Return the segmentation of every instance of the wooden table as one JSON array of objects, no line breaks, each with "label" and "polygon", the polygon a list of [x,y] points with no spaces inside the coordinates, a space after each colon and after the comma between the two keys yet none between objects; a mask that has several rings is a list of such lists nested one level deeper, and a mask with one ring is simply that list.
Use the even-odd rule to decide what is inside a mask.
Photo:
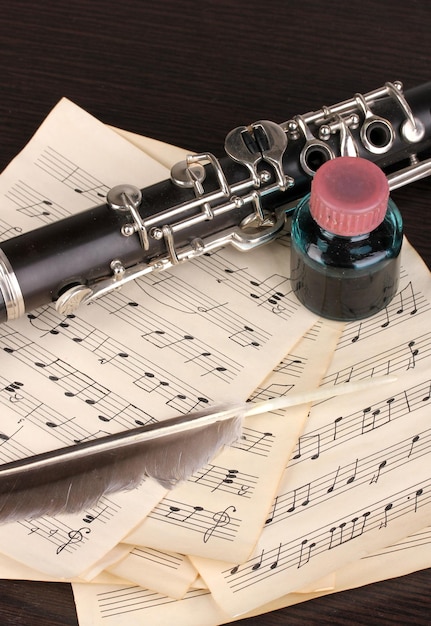
[{"label": "wooden table", "polygon": [[[407,88],[431,80],[429,30],[431,22],[431,3],[413,1],[333,0],[276,0],[237,2],[230,0],[173,1],[115,0],[46,0],[42,3],[16,0],[3,4],[0,21],[1,94],[0,103],[0,170],[27,142],[39,124],[62,96],[68,97],[102,121],[196,151],[209,151],[221,156],[225,136],[231,128],[263,118],[281,122],[296,114],[304,113],[379,87],[387,81],[401,80]],[[343,624],[400,624],[431,625],[431,569],[397,579],[334,595],[238,623],[259,626]],[[5,625],[76,626],[77,622],[70,585],[0,581],[0,623]],[[395,192],[394,196],[403,213],[407,237],[431,267],[431,210],[431,180],[425,180]]]}]

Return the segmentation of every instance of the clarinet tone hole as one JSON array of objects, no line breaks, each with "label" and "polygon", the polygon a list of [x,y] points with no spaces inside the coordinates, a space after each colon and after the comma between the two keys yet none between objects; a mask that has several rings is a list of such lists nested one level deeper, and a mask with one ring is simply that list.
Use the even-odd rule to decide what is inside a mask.
[{"label": "clarinet tone hole", "polygon": [[391,147],[393,143],[394,137],[392,126],[388,123],[378,120],[380,121],[374,121],[369,124],[364,126],[362,134],[362,139],[365,147],[372,153],[379,154],[387,152]]},{"label": "clarinet tone hole", "polygon": [[310,175],[314,175],[321,165],[328,161],[332,158],[329,149],[325,148],[325,146],[319,145],[310,145],[305,151],[301,160],[301,163],[305,171]]}]

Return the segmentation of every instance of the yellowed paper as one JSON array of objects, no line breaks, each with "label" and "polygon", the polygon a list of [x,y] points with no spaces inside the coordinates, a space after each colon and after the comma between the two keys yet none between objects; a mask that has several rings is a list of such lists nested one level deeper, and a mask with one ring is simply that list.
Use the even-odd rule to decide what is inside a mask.
[{"label": "yellowed paper", "polygon": [[[0,456],[0,463],[200,409],[225,400],[243,401],[314,322],[315,316],[304,314],[288,288],[288,257],[283,246],[275,243],[271,254],[258,250],[246,256],[229,249],[203,259],[203,263],[175,268],[171,271],[139,281],[71,315],[60,316],[51,304],[0,328],[0,359],[3,375],[4,436]],[[1,239],[5,239],[103,202],[109,188],[124,181],[141,187],[169,176],[166,168],[67,100],[61,101],[26,148],[3,173],[0,180],[0,195],[2,202]],[[69,579],[89,570],[155,507],[166,491],[146,480],[137,490],[102,500],[97,507],[78,516],[61,516],[57,519],[25,520],[0,527],[0,550],[12,558],[51,575]],[[281,294],[275,306],[271,301],[274,288]]]},{"label": "yellowed paper", "polygon": [[[274,513],[271,507],[280,478],[303,427],[309,408],[306,404],[283,411],[247,418],[241,440],[221,453],[214,462],[174,489],[157,505],[141,526],[134,530],[125,540],[133,545],[146,546],[214,559],[233,558],[241,562],[249,556],[264,526],[269,524]],[[338,340],[341,325],[324,323],[313,329],[296,347],[295,353],[287,355],[252,396],[255,401],[288,394],[293,389],[298,390],[317,387],[326,368],[325,356],[328,361]]]},{"label": "yellowed paper", "polygon": [[160,551],[149,548],[135,548],[130,551],[129,545],[129,554],[124,558],[108,568],[109,572],[120,578],[124,578],[144,588],[156,590],[160,593],[169,597],[179,599],[183,598],[193,584],[197,577],[197,572],[187,557],[165,551]]},{"label": "yellowed paper", "polygon": [[[411,347],[410,362],[406,357],[404,367],[398,366],[399,380],[391,387],[356,396],[335,399],[314,407],[288,466],[277,497],[273,524],[265,528],[251,558],[245,563],[222,564],[197,558],[192,559],[218,604],[234,616],[277,598],[287,591],[293,592],[321,577],[386,545],[390,545],[425,526],[430,514],[428,455],[428,420],[430,396],[429,355],[421,350],[415,353],[415,342]],[[368,361],[378,363],[382,351],[393,341],[394,351],[398,350],[400,336],[407,337],[410,342],[422,332],[427,332],[430,318],[430,281],[428,272],[411,248],[406,244],[400,294],[407,288],[415,295],[408,308],[394,301],[390,309],[362,324],[362,330],[375,328],[374,336],[367,341]],[[345,351],[356,355],[359,325],[347,324],[338,345],[346,344]],[[395,362],[389,356],[386,361],[393,372]],[[369,369],[368,377],[376,373]]]}]

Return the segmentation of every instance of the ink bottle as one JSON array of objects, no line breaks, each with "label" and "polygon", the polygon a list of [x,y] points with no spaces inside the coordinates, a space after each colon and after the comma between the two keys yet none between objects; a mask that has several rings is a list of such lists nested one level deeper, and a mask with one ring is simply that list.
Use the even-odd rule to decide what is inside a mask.
[{"label": "ink bottle", "polygon": [[311,192],[298,204],[292,217],[291,238],[291,274],[292,288],[299,300],[309,309],[322,317],[342,321],[354,321],[373,315],[388,305],[398,289],[403,226],[401,215],[389,195],[389,187],[386,177],[380,168],[370,161],[359,157],[338,157],[323,164],[317,171],[311,185]]}]

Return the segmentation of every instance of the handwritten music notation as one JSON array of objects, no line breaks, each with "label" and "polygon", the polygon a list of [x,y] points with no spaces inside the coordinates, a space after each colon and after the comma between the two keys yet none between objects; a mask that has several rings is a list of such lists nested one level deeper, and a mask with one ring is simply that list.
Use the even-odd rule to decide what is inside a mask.
[{"label": "handwritten music notation", "polygon": [[426,332],[419,335],[415,335],[410,339],[398,341],[395,345],[381,352],[376,357],[367,357],[336,372],[327,375],[324,379],[323,384],[339,384],[356,379],[371,378],[375,376],[406,372],[411,369],[415,368],[420,361],[429,359],[431,352],[431,333]]},{"label": "handwritten music notation", "polygon": [[114,366],[116,370],[121,372],[140,390],[160,397],[166,405],[178,413],[187,413],[209,403],[211,399],[199,393],[197,389],[192,387],[172,373],[146,358],[134,349],[118,342],[105,333],[76,315],[71,314],[64,317],[56,314],[51,307],[44,307],[36,314],[29,314],[28,318],[30,326],[40,332],[40,339],[49,336],[53,337],[62,336],[93,355],[98,366]]},{"label": "handwritten music notation", "polygon": [[306,460],[319,458],[326,451],[343,445],[346,441],[350,443],[356,438],[386,426],[391,426],[397,420],[409,417],[413,412],[422,410],[430,399],[431,380],[429,379],[382,400],[373,405],[364,407],[346,415],[338,415],[322,427],[314,430],[306,430],[300,437],[295,451],[292,458],[292,464],[299,463]]},{"label": "handwritten music notation", "polygon": [[222,283],[243,297],[249,306],[256,305],[286,320],[298,309],[298,302],[292,291],[290,279],[288,274],[275,273],[259,278],[252,274],[249,267],[235,262],[228,248],[223,248],[213,253],[207,254],[197,261],[191,262],[197,272],[205,272],[207,276],[212,277],[216,283]]},{"label": "handwritten music notation", "polygon": [[138,330],[142,339],[156,347],[160,350],[173,351],[181,355],[184,359],[184,365],[193,364],[198,371],[200,376],[213,375],[229,384],[243,367],[241,363],[230,358],[206,342],[201,340],[171,320],[162,316],[160,312],[155,313],[143,304],[126,298],[120,294],[115,294],[115,296],[109,295],[98,301],[97,305],[104,309],[112,316],[119,319]]},{"label": "handwritten music notation", "polygon": [[9,191],[6,195],[6,198],[13,202],[17,207],[17,212],[25,215],[31,218],[36,222],[35,227],[41,224],[47,224],[66,217],[70,215],[70,211],[64,208],[60,205],[35,189],[23,181],[18,181]]},{"label": "handwritten music notation", "polygon": [[388,306],[379,313],[374,316],[362,321],[353,323],[349,323],[336,350],[341,350],[366,339],[375,337],[383,332],[399,332],[399,326],[408,324],[413,318],[416,323],[419,323],[418,318],[427,314],[431,309],[431,304],[420,290],[414,286],[415,278],[409,279],[403,271],[400,280],[402,285],[397,294]]},{"label": "handwritten music notation", "polygon": [[100,204],[105,201],[109,187],[78,164],[69,159],[51,146],[47,146],[35,161],[35,165],[54,178],[67,186],[77,193],[86,196],[93,202]]},{"label": "handwritten music notation", "polygon": [[195,533],[199,534],[203,543],[207,543],[212,539],[220,539],[231,542],[233,541],[238,531],[239,521],[235,516],[236,511],[236,507],[231,504],[227,505],[223,510],[217,511],[211,511],[200,505],[192,505],[177,501],[167,497],[150,513],[149,518],[165,524],[171,524],[175,526],[185,527]]},{"label": "handwritten music notation", "polygon": [[377,484],[381,477],[403,466],[407,467],[410,461],[431,453],[431,430],[428,429],[397,442],[393,445],[364,457],[359,457],[347,463],[338,466],[326,474],[299,486],[288,492],[280,493],[275,499],[271,516],[266,523],[276,523],[284,521],[289,516],[301,513],[304,507],[310,508],[317,506],[333,497],[344,493],[358,486]]},{"label": "handwritten music notation", "polygon": [[4,220],[0,218],[0,241],[4,241],[12,237],[20,235],[23,231],[22,227],[18,226],[12,226]]},{"label": "handwritten music notation", "polygon": [[57,555],[64,551],[71,553],[83,547],[92,531],[93,525],[108,524],[109,522],[118,511],[118,507],[113,501],[108,498],[103,498],[97,506],[88,511],[83,511],[81,515],[77,520],[77,527],[69,525],[66,520],[58,518],[48,517],[42,517],[35,520],[24,520],[17,522],[29,535],[36,535],[52,545]]},{"label": "handwritten music notation", "polygon": [[[59,316],[50,304],[0,329],[0,362],[4,364],[0,398],[5,417],[0,435],[0,459],[10,460],[64,445],[69,445],[209,406],[222,401],[243,402],[315,321],[312,315],[303,315],[298,306],[289,316],[289,333],[282,332],[286,321],[264,306],[245,308],[242,298],[222,282],[209,292],[206,272],[183,266],[139,282],[73,315]],[[62,100],[42,126],[30,144],[9,167],[7,177],[0,178],[0,190],[5,206],[0,225],[0,237],[6,238],[62,218],[103,202],[108,188],[126,180],[140,188],[169,176],[167,169],[67,100]],[[89,525],[75,515],[53,521],[50,529],[37,520],[27,520],[34,532],[16,523],[4,533],[0,527],[0,549],[10,557],[55,576],[74,576],[87,569],[146,517],[166,493],[149,479],[133,491],[111,497],[115,510],[106,522]],[[201,493],[222,494],[215,506],[205,504],[205,510],[236,517],[225,500],[230,497],[253,506],[263,488],[263,480],[255,485],[250,465],[269,461],[277,448],[277,429],[262,429],[258,423],[246,427],[233,452],[240,458],[217,465],[227,474],[218,476],[211,467],[194,488]],[[288,269],[268,254],[247,260],[250,277],[288,275]],[[221,515],[207,528],[206,545],[215,544],[224,519]],[[245,257],[236,251],[231,258],[234,264]],[[61,534],[53,528],[59,522],[66,524]],[[59,544],[49,543],[50,532]],[[241,526],[246,521],[241,510]],[[253,540],[258,529],[253,526]]]},{"label": "handwritten music notation", "polygon": [[262,326],[251,322],[241,314],[235,311],[230,302],[224,298],[218,300],[208,295],[206,291],[199,291],[190,284],[169,273],[165,272],[163,278],[151,279],[146,280],[138,279],[136,283],[148,298],[153,298],[159,305],[163,305],[172,312],[203,318],[206,324],[212,325],[221,330],[225,338],[243,348],[259,350],[269,341],[273,334]]},{"label": "handwritten music notation", "polygon": [[[126,538],[126,542],[132,545],[144,546],[184,553],[184,546],[188,547],[188,554],[220,559],[224,557],[230,559],[235,554],[238,559],[246,558],[258,538],[274,496],[274,486],[282,474],[308,412],[308,408],[298,407],[297,412],[291,411],[287,420],[284,412],[273,411],[268,417],[254,417],[246,420],[240,438],[218,456],[216,460],[197,472],[183,485],[179,485],[169,494],[168,498],[175,496],[178,508],[191,512],[196,505],[212,510],[223,511],[230,506],[234,506],[236,510],[235,516],[238,526],[236,538],[233,542],[224,540],[221,536],[213,536],[211,542],[196,541],[197,534],[192,527],[197,520],[196,515],[173,518],[165,518],[162,523],[150,514],[143,524]],[[300,360],[306,374],[307,384],[312,380],[319,381],[325,366],[323,360],[316,361],[309,357],[313,349],[320,350],[336,342],[332,328],[321,327],[313,341],[303,340],[296,346],[295,359],[290,354],[285,361]],[[180,523],[185,517],[187,523]]]},{"label": "handwritten music notation", "polygon": [[[124,429],[148,424],[157,421],[152,415],[121,397],[110,389],[97,383],[93,378],[46,350],[42,350],[41,345],[14,331],[9,325],[5,325],[0,330],[0,347],[4,353],[19,360],[30,368],[37,374],[44,376],[54,385],[61,387],[64,391],[65,398],[82,400],[87,408],[93,408],[99,420],[104,423],[111,423]],[[59,418],[50,420],[51,427],[57,430],[57,426],[67,424],[71,421]],[[21,408],[23,398],[22,385],[19,393],[15,392],[13,402],[21,402],[16,408]],[[58,428],[62,435],[68,428]],[[72,439],[75,442],[82,441],[82,437]],[[84,438],[90,438],[89,430]]]},{"label": "handwritten music notation", "polygon": [[[431,495],[429,491],[431,480],[414,485],[404,490],[391,494],[390,499],[380,500],[368,508],[353,510],[348,517],[342,517],[335,520],[331,526],[324,525],[314,530],[312,535],[303,538],[297,537],[285,543],[281,543],[266,552],[263,548],[256,558],[251,559],[241,565],[223,571],[224,577],[230,589],[236,592],[242,591],[250,586],[258,585],[272,576],[275,570],[286,573],[292,571],[292,576],[296,575],[298,570],[304,567],[313,559],[359,538],[388,526],[389,523],[394,523],[405,515],[417,512],[420,507],[431,503]],[[285,577],[287,591],[289,586],[295,585],[295,581],[290,581]]]}]

